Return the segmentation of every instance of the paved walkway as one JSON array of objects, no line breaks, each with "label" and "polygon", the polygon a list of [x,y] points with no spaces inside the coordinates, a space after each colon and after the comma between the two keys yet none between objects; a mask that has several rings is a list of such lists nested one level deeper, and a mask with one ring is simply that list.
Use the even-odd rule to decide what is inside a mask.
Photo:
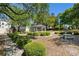
[{"label": "paved walkway", "polygon": [[54,31],[50,37],[52,38],[47,39],[49,38],[45,38],[41,39],[39,38],[35,40],[32,41],[43,42],[45,44],[46,48],[47,57],[48,56],[79,56],[79,46],[78,46],[71,44],[63,44],[60,42],[53,39],[53,38],[60,37],[58,35],[54,34]]}]

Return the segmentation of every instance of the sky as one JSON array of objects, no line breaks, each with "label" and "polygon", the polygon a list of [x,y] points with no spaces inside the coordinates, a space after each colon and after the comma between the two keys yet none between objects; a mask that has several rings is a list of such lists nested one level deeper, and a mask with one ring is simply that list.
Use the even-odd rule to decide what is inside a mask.
[{"label": "sky", "polygon": [[72,7],[74,4],[72,3],[50,3],[49,6],[49,12],[50,14],[53,13],[57,16],[58,14],[63,12],[67,9]]}]

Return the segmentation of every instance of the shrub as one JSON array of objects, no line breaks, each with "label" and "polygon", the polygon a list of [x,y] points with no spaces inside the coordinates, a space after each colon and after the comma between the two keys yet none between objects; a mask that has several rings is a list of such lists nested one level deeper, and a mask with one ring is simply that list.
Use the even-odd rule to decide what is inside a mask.
[{"label": "shrub", "polygon": [[24,45],[32,41],[28,36],[22,36],[18,35],[18,32],[14,32],[16,33],[9,33],[8,35],[12,40],[13,42],[17,44],[20,48],[23,48]]},{"label": "shrub", "polygon": [[60,34],[64,34],[66,32],[60,32]]},{"label": "shrub", "polygon": [[44,32],[41,32],[40,36],[49,36],[50,34],[50,32],[46,32],[48,31]]},{"label": "shrub", "polygon": [[28,35],[35,36],[40,36],[40,32],[29,32]]},{"label": "shrub", "polygon": [[46,49],[43,43],[35,42],[31,42],[29,43],[24,46],[25,54],[29,56],[44,56],[46,53]]},{"label": "shrub", "polygon": [[13,33],[8,33],[8,35],[14,43],[15,42],[16,42],[19,32],[15,32]]},{"label": "shrub", "polygon": [[56,25],[55,28],[57,30],[61,29],[60,28],[60,25]]},{"label": "shrub", "polygon": [[33,36],[40,36],[40,32],[35,32],[34,31]]},{"label": "shrub", "polygon": [[74,31],[74,35],[79,35],[79,32],[78,31]]},{"label": "shrub", "polygon": [[50,34],[50,32],[46,32],[46,36],[49,36]]},{"label": "shrub", "polygon": [[72,34],[72,32],[68,31],[67,34]]},{"label": "shrub", "polygon": [[44,32],[29,32],[28,35],[35,36],[49,36],[50,34],[50,32],[46,31],[42,31]]},{"label": "shrub", "polygon": [[64,34],[66,32],[60,31],[56,32],[54,33],[56,34]]},{"label": "shrub", "polygon": [[16,42],[16,44],[21,48],[23,48],[24,45],[32,41],[28,36],[19,36],[19,34]]},{"label": "shrub", "polygon": [[60,34],[60,31],[56,32],[54,33],[56,34]]},{"label": "shrub", "polygon": [[33,35],[33,32],[28,32],[27,35]]},{"label": "shrub", "polygon": [[55,28],[55,30],[61,30],[65,27],[62,25],[56,25]]},{"label": "shrub", "polygon": [[39,32],[41,33],[40,36],[46,36],[46,33],[44,32]]}]

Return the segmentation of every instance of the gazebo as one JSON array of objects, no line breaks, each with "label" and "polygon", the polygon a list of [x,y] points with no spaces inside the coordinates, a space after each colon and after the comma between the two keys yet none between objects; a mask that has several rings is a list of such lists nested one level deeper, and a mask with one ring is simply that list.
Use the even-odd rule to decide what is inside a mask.
[{"label": "gazebo", "polygon": [[41,24],[36,24],[38,25],[32,25],[31,30],[32,31],[45,31],[46,30],[46,26]]}]

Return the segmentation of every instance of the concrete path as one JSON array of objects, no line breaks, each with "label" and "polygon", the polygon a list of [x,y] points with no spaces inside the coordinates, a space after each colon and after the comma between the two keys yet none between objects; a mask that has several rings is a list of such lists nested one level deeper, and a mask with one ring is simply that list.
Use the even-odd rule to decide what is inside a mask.
[{"label": "concrete path", "polygon": [[[59,37],[57,34],[54,34],[54,32],[52,34],[49,38],[42,38],[41,40],[39,37],[38,39],[32,41],[43,42],[45,45],[46,46],[46,53],[47,53],[47,56],[79,56],[79,46],[73,45],[73,44],[61,44],[61,42],[58,41],[59,42],[55,41],[53,38]],[[58,44],[58,45],[57,44]],[[60,44],[60,45],[59,45]]]}]

